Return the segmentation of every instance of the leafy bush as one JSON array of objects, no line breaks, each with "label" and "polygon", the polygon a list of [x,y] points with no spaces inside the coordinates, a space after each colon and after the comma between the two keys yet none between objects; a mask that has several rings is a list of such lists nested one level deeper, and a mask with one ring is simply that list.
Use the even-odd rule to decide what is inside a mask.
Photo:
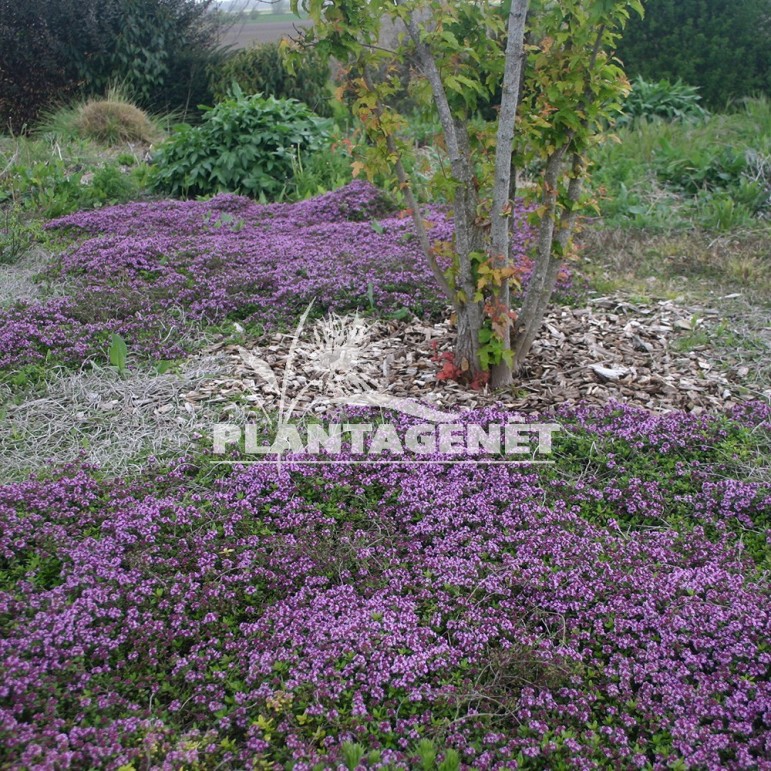
[{"label": "leafy bush", "polygon": [[112,36],[106,17],[107,4],[99,0],[0,0],[0,125],[19,132],[32,124],[42,110],[57,101],[74,95],[82,83],[86,62],[108,48]]},{"label": "leafy bush", "polygon": [[305,199],[338,189],[351,182],[352,178],[352,168],[351,155],[341,143],[336,143],[329,147],[329,152],[317,153],[309,153],[305,159],[298,157],[293,163],[293,179],[294,185],[293,198],[300,200]]},{"label": "leafy bush", "polygon": [[699,87],[706,105],[720,110],[733,98],[771,92],[771,47],[769,43],[769,17],[767,0],[646,0],[644,19],[633,14],[618,47],[618,54],[629,76],[639,75],[649,80],[668,78],[671,82],[679,79]]},{"label": "leafy bush", "polygon": [[98,168],[90,179],[90,183],[81,176],[80,182],[85,191],[80,197],[80,208],[100,208],[101,206],[114,205],[127,202],[142,197],[146,173],[146,167],[137,167],[126,173],[114,164],[110,163]]},{"label": "leafy bush", "polygon": [[277,43],[268,43],[239,51],[226,59],[221,65],[213,69],[211,80],[212,93],[218,101],[228,98],[233,83],[237,84],[245,94],[260,93],[282,99],[295,99],[305,103],[318,114],[326,117],[331,115],[329,83],[330,79],[329,65],[316,52],[309,50],[304,53],[294,73],[289,72]]},{"label": "leafy bush", "polygon": [[26,222],[17,206],[13,206],[0,209],[0,264],[16,264],[32,246],[38,231],[33,225]]},{"label": "leafy bush", "polygon": [[281,100],[260,95],[244,96],[237,87],[235,94],[206,113],[200,126],[181,125],[160,147],[154,160],[153,179],[156,188],[181,197],[204,195],[225,191],[245,194],[263,200],[275,200],[289,195],[293,189],[293,164],[311,152],[322,148],[329,140],[328,123],[296,100]]},{"label": "leafy bush", "polygon": [[[117,163],[100,161],[82,156],[61,158],[43,142],[26,140],[17,144],[9,162],[5,162],[4,184],[0,191],[0,204],[14,204],[19,211],[30,212],[44,218],[62,216],[81,209],[88,209],[135,200],[146,193],[147,166],[142,165],[123,171]],[[0,153],[0,164],[4,158]]]},{"label": "leafy bush", "polygon": [[179,110],[186,112],[191,106],[209,102],[207,69],[220,61],[221,55],[217,48],[219,32],[214,0],[106,0],[114,7],[111,45],[108,51],[92,63],[87,71],[89,88],[101,92],[111,83],[120,82],[140,104],[159,112]]},{"label": "leafy bush", "polygon": [[699,103],[701,98],[696,87],[690,86],[679,80],[671,84],[667,79],[651,83],[639,76],[632,82],[632,89],[623,106],[623,114],[618,123],[624,125],[638,118],[661,118],[667,120],[673,120],[689,118],[704,118],[709,114]]}]

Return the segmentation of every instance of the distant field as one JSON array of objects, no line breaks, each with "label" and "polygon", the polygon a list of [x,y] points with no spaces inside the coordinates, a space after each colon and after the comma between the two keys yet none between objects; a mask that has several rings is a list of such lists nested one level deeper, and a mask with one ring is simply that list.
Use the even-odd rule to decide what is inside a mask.
[{"label": "distant field", "polygon": [[295,13],[264,13],[251,16],[246,19],[248,22],[255,23],[293,22],[299,18]]},{"label": "distant field", "polygon": [[288,36],[292,37],[296,35],[296,30],[306,26],[310,23],[292,14],[272,14],[256,19],[248,19],[234,24],[223,36],[223,44],[237,48],[244,48],[258,43],[273,42]]}]

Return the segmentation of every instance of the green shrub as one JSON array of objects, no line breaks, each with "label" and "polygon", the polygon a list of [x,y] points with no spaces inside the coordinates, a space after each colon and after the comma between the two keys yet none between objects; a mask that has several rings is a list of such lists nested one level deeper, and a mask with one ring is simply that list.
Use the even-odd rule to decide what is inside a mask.
[{"label": "green shrub", "polygon": [[100,0],[0,0],[0,125],[18,133],[30,127],[41,111],[57,101],[71,97],[81,85],[87,61],[107,49],[110,37],[105,13],[106,5]]},{"label": "green shrub", "polygon": [[[43,218],[51,218],[68,214],[81,209],[88,209],[135,200],[147,194],[147,165],[141,164],[124,171],[116,163],[97,161],[87,157],[61,158],[41,141],[21,140],[6,166],[3,185],[0,189],[0,205],[13,206],[20,212],[28,212]],[[0,165],[4,157],[0,152]]]},{"label": "green shrub", "polygon": [[39,229],[25,221],[18,206],[11,206],[0,209],[0,264],[15,264],[28,252],[39,233]]},{"label": "green shrub", "polygon": [[737,186],[748,168],[743,150],[728,146],[712,146],[695,144],[686,147],[674,145],[664,140],[660,144],[653,162],[653,167],[660,181],[675,189],[679,189],[688,194],[695,195],[703,190],[729,189]]},{"label": "green shrub", "polygon": [[130,167],[134,166],[138,163],[138,159],[136,155],[130,152],[121,152],[116,158],[116,163],[122,166]]},{"label": "green shrub", "polygon": [[281,99],[295,99],[306,104],[316,113],[326,117],[331,115],[329,82],[330,78],[329,66],[316,52],[309,50],[304,53],[293,74],[288,71],[278,43],[267,43],[238,51],[213,70],[210,83],[213,95],[219,101],[228,98],[233,82],[246,94],[259,93]]},{"label": "green shrub", "polygon": [[89,93],[102,93],[110,84],[119,83],[130,95],[132,100],[156,113],[178,112],[186,115],[200,104],[210,104],[212,99],[208,81],[208,70],[222,61],[223,52],[219,47],[219,22],[216,0],[101,0],[111,7],[113,36],[108,51],[90,62],[87,72]]},{"label": "green shrub", "polygon": [[668,79],[672,81],[679,79],[699,87],[704,102],[711,108],[722,109],[726,103],[739,97],[767,93],[771,90],[771,46],[769,42],[769,27],[771,23],[768,0],[645,0],[645,17],[631,16],[617,51],[629,77],[639,75],[649,80]]},{"label": "green shrub", "polygon": [[256,95],[245,96],[236,88],[236,94],[207,112],[200,126],[179,126],[159,148],[154,159],[153,182],[155,188],[182,197],[211,194],[224,191],[244,194],[263,200],[276,200],[290,195],[294,189],[293,169],[298,160],[303,160],[311,152],[329,143],[328,122],[316,115],[300,102]]},{"label": "green shrub", "polygon": [[704,194],[699,197],[699,209],[698,214],[700,222],[706,229],[724,232],[750,226],[753,221],[751,209],[737,201],[724,191],[716,194]]},{"label": "green shrub", "polygon": [[123,203],[143,197],[146,167],[136,167],[125,173],[117,166],[111,163],[96,170],[93,174],[90,186],[86,186],[81,198],[83,208],[92,208]]},{"label": "green shrub", "polygon": [[632,89],[623,106],[623,114],[618,121],[618,125],[625,125],[639,118],[660,118],[666,120],[676,120],[690,118],[704,118],[709,114],[699,103],[701,98],[696,87],[690,86],[679,80],[671,84],[668,80],[649,82],[639,76],[632,81]]},{"label": "green shrub", "polygon": [[328,152],[308,154],[305,158],[299,157],[293,161],[293,187],[292,198],[299,200],[310,198],[341,187],[352,181],[352,162],[351,155],[339,143],[330,147]]}]

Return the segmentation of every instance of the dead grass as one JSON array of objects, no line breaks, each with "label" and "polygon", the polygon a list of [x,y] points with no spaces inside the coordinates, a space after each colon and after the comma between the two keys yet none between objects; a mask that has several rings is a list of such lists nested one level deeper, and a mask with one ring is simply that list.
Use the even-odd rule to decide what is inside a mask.
[{"label": "dead grass", "polygon": [[601,293],[625,294],[634,300],[666,299],[688,304],[703,322],[698,331],[678,339],[676,347],[683,351],[708,351],[709,358],[721,369],[739,374],[749,392],[760,398],[767,398],[771,384],[771,249],[769,245],[769,228],[762,228],[717,236],[698,230],[665,234],[638,230],[587,230],[582,236],[584,264],[581,269],[587,273],[593,286]]},{"label": "dead grass", "polygon": [[19,301],[29,301],[37,299],[41,294],[41,286],[35,278],[50,262],[50,255],[40,248],[34,247],[27,252],[18,261],[11,265],[0,263],[0,307]]},{"label": "dead grass", "polygon": [[159,138],[157,130],[147,114],[141,109],[126,101],[110,99],[105,100],[90,100],[79,108],[75,121],[76,128],[83,138],[110,145],[126,142],[136,142],[150,145]]},{"label": "dead grass", "polygon": [[0,483],[21,479],[44,469],[81,459],[97,465],[110,474],[129,473],[140,469],[149,456],[163,456],[169,453],[183,453],[192,446],[197,432],[208,434],[215,417],[202,409],[193,411],[184,401],[184,395],[221,371],[222,361],[217,357],[205,357],[189,361],[179,373],[160,375],[145,371],[133,371],[121,378],[113,369],[93,367],[74,373],[64,370],[51,375],[44,393],[17,404],[12,403],[11,394],[0,391],[0,399],[3,430],[0,434]]},{"label": "dead grass", "polygon": [[581,236],[586,271],[592,279],[615,289],[647,289],[666,294],[687,292],[695,297],[742,292],[750,302],[761,304],[771,303],[771,252],[769,227],[761,227],[753,230],[739,231],[719,236],[698,230],[668,233],[654,233],[642,230],[619,229],[611,230],[588,229]]},{"label": "dead grass", "polygon": [[54,280],[45,273],[51,265],[52,253],[41,245],[35,245],[16,262],[10,265],[0,263],[0,308],[9,306],[19,302],[31,302],[48,298],[71,295],[75,291],[75,281],[69,276],[57,276]]}]

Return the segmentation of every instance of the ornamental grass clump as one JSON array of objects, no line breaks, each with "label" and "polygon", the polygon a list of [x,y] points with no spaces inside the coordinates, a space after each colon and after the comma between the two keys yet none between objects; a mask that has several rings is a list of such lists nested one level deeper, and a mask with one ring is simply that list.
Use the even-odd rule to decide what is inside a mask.
[{"label": "ornamental grass clump", "polygon": [[74,121],[74,126],[81,137],[109,145],[127,142],[151,144],[159,138],[159,132],[145,112],[129,102],[117,99],[90,100],[78,108]]}]

